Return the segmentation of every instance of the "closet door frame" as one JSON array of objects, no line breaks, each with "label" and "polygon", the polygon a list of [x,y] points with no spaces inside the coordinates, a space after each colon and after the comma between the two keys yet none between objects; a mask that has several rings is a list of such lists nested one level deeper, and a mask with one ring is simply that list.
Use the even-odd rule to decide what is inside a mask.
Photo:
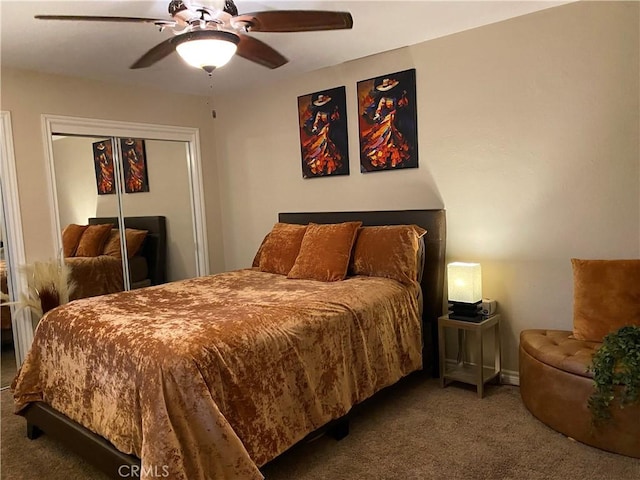
[{"label": "closet door frame", "polygon": [[[16,174],[11,117],[10,112],[3,110],[0,114],[1,123],[0,164],[2,191],[2,198],[6,231],[6,248],[8,253],[9,265],[7,282],[11,301],[18,301],[20,293],[26,291],[27,283],[25,275],[21,273],[18,267],[25,264],[25,255],[22,228],[21,214]],[[28,310],[19,308],[15,305],[10,305],[11,316],[17,365],[21,365],[32,342],[33,336],[33,326]]]},{"label": "closet door frame", "polygon": [[190,184],[192,213],[194,233],[194,246],[196,258],[196,276],[209,275],[209,265],[206,220],[204,201],[199,133],[198,128],[137,123],[46,114],[42,114],[41,118],[48,182],[54,244],[56,253],[62,251],[61,225],[59,217],[52,134],[101,137],[136,138],[185,142],[188,149],[188,165]]}]

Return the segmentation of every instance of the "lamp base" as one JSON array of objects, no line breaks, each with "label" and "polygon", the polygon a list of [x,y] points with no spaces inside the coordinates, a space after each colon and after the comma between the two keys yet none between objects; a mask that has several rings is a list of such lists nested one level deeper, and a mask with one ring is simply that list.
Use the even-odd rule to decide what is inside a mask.
[{"label": "lamp base", "polygon": [[458,302],[450,302],[448,306],[449,308],[449,318],[459,320],[474,322],[478,323],[483,320],[482,309],[482,301],[472,303]]}]

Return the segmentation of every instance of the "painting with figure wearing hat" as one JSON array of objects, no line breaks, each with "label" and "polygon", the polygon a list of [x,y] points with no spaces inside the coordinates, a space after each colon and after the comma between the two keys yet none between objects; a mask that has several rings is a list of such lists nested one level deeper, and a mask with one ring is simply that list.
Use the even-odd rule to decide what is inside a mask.
[{"label": "painting with figure wearing hat", "polygon": [[361,81],[357,83],[361,172],[367,172],[418,167],[416,94],[415,69],[410,69]]},{"label": "painting with figure wearing hat", "polygon": [[302,161],[302,172],[303,178],[343,175],[349,175],[348,145],[346,111],[346,89],[342,86],[305,95],[298,97],[298,105],[300,144]]},{"label": "painting with figure wearing hat", "polygon": [[97,191],[98,195],[115,194],[116,189],[115,180],[115,175],[112,151],[112,144],[110,140],[107,139],[96,142],[92,144]]},{"label": "painting with figure wearing hat", "polygon": [[121,148],[125,193],[149,192],[149,185],[146,158],[146,151],[144,139],[125,138],[121,140]]}]

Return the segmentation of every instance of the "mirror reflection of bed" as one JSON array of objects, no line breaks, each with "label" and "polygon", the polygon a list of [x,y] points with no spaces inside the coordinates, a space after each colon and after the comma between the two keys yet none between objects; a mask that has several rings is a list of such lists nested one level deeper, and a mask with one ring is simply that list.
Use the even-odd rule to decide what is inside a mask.
[{"label": "mirror reflection of bed", "polygon": [[119,292],[125,290],[123,252],[125,252],[130,289],[142,288],[167,282],[167,237],[166,218],[162,216],[124,217],[125,231],[125,247],[121,249],[121,237],[117,218],[111,217],[89,218],[86,225],[69,224],[65,227],[62,234],[65,262],[70,268],[70,279],[75,286],[70,295],[71,300]]},{"label": "mirror reflection of bed", "polygon": [[[71,300],[118,292],[125,288],[124,273],[128,270],[130,288],[134,289],[198,276],[198,252],[195,248],[194,226],[191,196],[192,188],[189,173],[189,151],[187,142],[144,139],[148,181],[147,190],[131,192],[123,184],[106,193],[98,188],[94,148],[95,144],[110,143],[112,152],[119,152],[127,139],[91,136],[52,134],[53,169],[59,226],[62,232],[72,225],[76,225],[75,240],[84,234],[80,228],[90,226],[98,241],[80,249],[77,242],[63,252],[66,263],[72,267],[71,279],[78,285],[71,295]],[[120,214],[124,219],[127,245],[140,245],[139,249],[128,249],[127,260],[123,265],[118,241],[117,218]],[[140,244],[140,232],[148,232]],[[163,225],[153,220],[163,217]],[[97,226],[101,224],[110,224],[101,230]],[[113,162],[119,161],[114,154]]]}]

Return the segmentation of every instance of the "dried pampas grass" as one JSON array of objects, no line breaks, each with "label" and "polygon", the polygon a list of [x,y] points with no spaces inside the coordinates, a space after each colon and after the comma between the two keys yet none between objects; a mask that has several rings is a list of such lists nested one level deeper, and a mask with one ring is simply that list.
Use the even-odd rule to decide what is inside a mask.
[{"label": "dried pampas grass", "polygon": [[20,269],[26,276],[27,280],[27,293],[20,293],[20,300],[13,303],[19,306],[19,310],[27,308],[40,317],[41,317],[50,310],[69,301],[69,296],[75,287],[75,283],[70,280],[70,269],[66,264],[53,260],[43,262],[35,262],[32,264],[22,266]]}]

